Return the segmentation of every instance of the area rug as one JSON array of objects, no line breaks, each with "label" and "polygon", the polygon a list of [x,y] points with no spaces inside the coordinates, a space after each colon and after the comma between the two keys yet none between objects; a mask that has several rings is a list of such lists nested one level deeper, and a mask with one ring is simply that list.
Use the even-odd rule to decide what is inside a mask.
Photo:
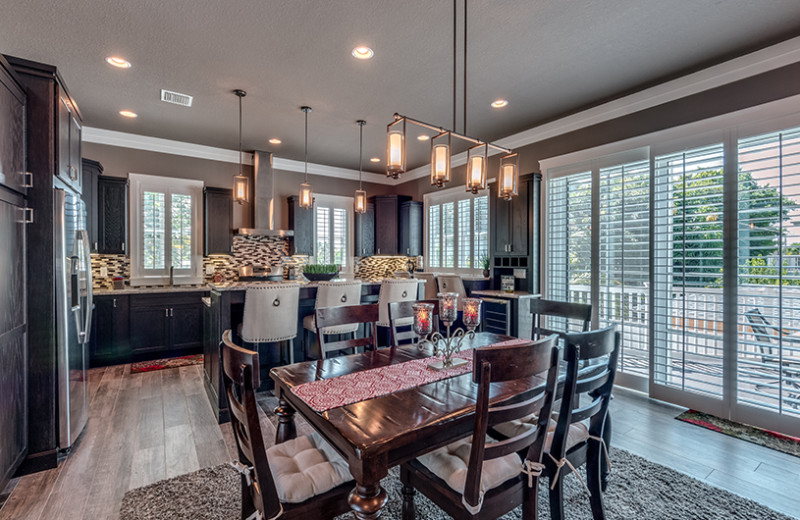
[{"label": "area rug", "polygon": [[[658,520],[790,520],[790,518],[755,502],[714,487],[675,471],[619,449],[611,449],[612,475],[605,497],[606,511],[609,520],[633,520],[637,519]],[[196,520],[238,520],[240,503],[240,476],[228,465],[220,465],[129,491],[124,496],[120,512],[121,520],[191,519]],[[565,506],[568,518],[576,520],[591,520],[588,496],[574,474],[565,478]],[[402,500],[398,469],[394,467],[382,484],[388,494],[388,504],[380,518],[388,520],[400,520]],[[444,520],[450,518],[418,492],[415,501],[418,520]],[[539,493],[540,498],[539,519],[546,520],[550,518],[545,483],[541,481]],[[517,520],[521,518],[520,507],[500,519]],[[336,520],[351,520],[352,514],[339,516]]]},{"label": "area rug", "polygon": [[171,368],[175,368],[203,363],[203,354],[197,354],[170,358],[139,362],[131,364],[131,372],[134,373],[146,372]]},{"label": "area rug", "polygon": [[776,432],[732,421],[694,410],[690,409],[677,416],[676,419],[709,429],[724,434],[760,445],[795,456],[800,457],[800,438],[792,437]]}]

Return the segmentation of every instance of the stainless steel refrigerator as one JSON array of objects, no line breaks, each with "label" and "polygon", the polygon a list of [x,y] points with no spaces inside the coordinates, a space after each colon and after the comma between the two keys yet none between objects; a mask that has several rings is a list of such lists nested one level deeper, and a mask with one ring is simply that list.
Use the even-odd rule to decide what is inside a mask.
[{"label": "stainless steel refrigerator", "polygon": [[59,450],[66,451],[71,448],[87,423],[88,415],[87,378],[88,356],[88,345],[91,326],[93,304],[90,247],[85,225],[86,217],[85,207],[80,195],[56,180],[54,203],[55,277],[58,390],[59,428]]}]

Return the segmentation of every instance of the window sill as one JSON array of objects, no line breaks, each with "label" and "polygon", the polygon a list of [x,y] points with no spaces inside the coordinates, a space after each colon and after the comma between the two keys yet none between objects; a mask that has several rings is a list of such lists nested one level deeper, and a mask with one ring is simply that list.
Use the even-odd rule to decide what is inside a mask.
[{"label": "window sill", "polygon": [[[130,287],[153,286],[170,286],[170,281],[168,277],[162,277],[132,277],[130,281]],[[204,283],[203,277],[195,276],[176,276],[173,280],[173,286],[190,285],[196,285]]]}]

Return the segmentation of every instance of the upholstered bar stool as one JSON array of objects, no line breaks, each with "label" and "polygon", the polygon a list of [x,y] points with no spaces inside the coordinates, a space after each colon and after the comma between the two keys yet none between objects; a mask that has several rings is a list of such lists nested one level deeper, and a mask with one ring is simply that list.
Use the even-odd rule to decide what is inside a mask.
[{"label": "upholstered bar stool", "polygon": [[[314,309],[345,306],[359,305],[360,303],[362,285],[360,281],[349,281],[347,282],[320,282],[317,289]],[[304,337],[304,350],[306,358],[309,358],[311,342],[311,334],[317,335],[317,327],[315,321],[315,313],[303,317]],[[350,324],[337,327],[326,327],[321,333],[326,335],[341,334],[355,334],[360,324]],[[324,353],[320,352],[320,358],[324,358]]]},{"label": "upholstered bar stool", "polygon": [[[389,302],[415,301],[417,300],[419,281],[412,279],[387,279],[382,282],[379,292],[378,300],[379,310],[379,318],[377,322],[377,327],[382,327],[381,332],[381,338],[388,341],[381,341],[382,345],[390,345],[390,327],[391,325],[388,306]],[[410,324],[412,319],[408,318],[408,323],[400,323],[400,325],[405,325]]]},{"label": "upholstered bar stool", "polygon": [[254,344],[267,343],[283,343],[288,342],[288,354],[285,359],[281,353],[282,362],[286,359],[290,363],[294,363],[294,339],[297,335],[297,323],[299,307],[299,284],[273,284],[247,288],[245,295],[243,321],[241,325],[240,335],[243,341]]},{"label": "upholstered bar stool", "polygon": [[422,272],[418,272],[414,274],[414,278],[424,281],[424,295],[423,299],[428,300],[437,300],[439,291],[435,275],[432,273]]},{"label": "upholstered bar stool", "polygon": [[462,280],[460,276],[452,274],[437,275],[437,283],[439,291],[443,293],[446,292],[454,292],[458,294],[458,299],[457,308],[459,312],[463,310],[463,300],[468,296]]}]

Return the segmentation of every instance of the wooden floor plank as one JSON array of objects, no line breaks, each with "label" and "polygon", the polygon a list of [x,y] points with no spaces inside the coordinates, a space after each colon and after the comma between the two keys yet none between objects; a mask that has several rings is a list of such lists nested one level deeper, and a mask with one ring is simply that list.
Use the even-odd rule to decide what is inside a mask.
[{"label": "wooden floor plank", "polygon": [[191,427],[187,424],[166,428],[165,434],[165,458],[166,476],[169,478],[198,470],[200,467],[194,442],[194,438]]}]

